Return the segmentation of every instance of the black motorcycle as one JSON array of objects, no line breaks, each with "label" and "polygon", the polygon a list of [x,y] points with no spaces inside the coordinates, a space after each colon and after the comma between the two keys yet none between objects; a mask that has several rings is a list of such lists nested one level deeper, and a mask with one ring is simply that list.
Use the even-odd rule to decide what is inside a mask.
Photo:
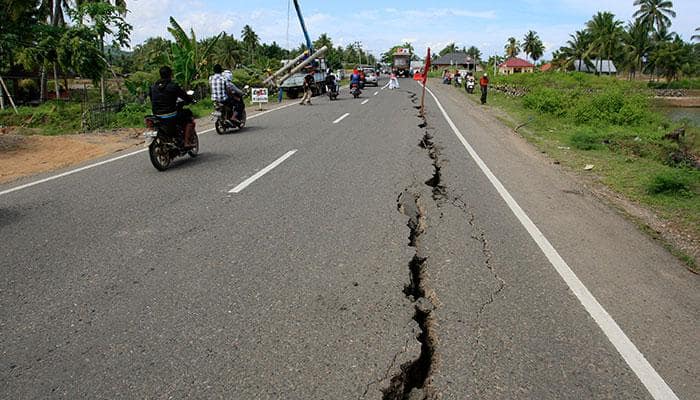
[{"label": "black motorcycle", "polygon": [[247,84],[244,88],[244,95],[233,95],[233,98],[240,106],[241,111],[236,120],[231,120],[231,113],[234,111],[228,106],[219,102],[214,102],[215,110],[212,114],[212,118],[215,122],[215,129],[218,134],[224,134],[234,130],[241,130],[246,126],[247,114],[245,108],[245,104],[243,97],[247,95],[250,87]]},{"label": "black motorcycle", "polygon": [[339,94],[339,90],[337,84],[333,85],[326,85],[327,93],[331,101],[336,100]]},{"label": "black motorcycle", "polygon": [[[145,117],[146,126],[150,130],[143,134],[150,142],[148,147],[150,160],[155,168],[160,171],[166,170],[170,165],[174,158],[188,155],[193,158],[198,155],[199,146],[198,137],[195,130],[192,134],[193,147],[185,147],[184,142],[184,124],[150,115]],[[178,103],[178,114],[185,113],[190,115],[190,122],[194,125],[194,118],[189,110],[183,110],[184,102],[179,100]]]}]

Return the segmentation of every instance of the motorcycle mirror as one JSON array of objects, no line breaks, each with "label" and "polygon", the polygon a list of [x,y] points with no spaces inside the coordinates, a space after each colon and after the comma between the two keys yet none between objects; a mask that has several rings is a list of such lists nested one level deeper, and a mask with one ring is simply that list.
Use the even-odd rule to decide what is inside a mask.
[{"label": "motorcycle mirror", "polygon": [[245,90],[246,88],[246,90],[250,88],[250,86],[249,85],[245,85],[244,88]]},{"label": "motorcycle mirror", "polygon": [[193,90],[189,90],[185,93],[190,96],[194,95],[194,91]]}]

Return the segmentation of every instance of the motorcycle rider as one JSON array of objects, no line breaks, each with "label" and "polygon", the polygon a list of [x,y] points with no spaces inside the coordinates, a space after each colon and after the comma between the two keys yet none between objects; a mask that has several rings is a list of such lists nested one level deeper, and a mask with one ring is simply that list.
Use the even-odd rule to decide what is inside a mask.
[{"label": "motorcycle rider", "polygon": [[211,101],[223,104],[225,108],[225,113],[229,119],[233,119],[233,114],[234,104],[233,100],[229,94],[232,90],[231,85],[223,75],[223,67],[219,64],[215,64],[213,70],[215,74],[209,77],[209,82],[211,90]]},{"label": "motorcycle rider", "polygon": [[233,120],[239,122],[243,113],[245,108],[245,104],[243,100],[245,92],[237,87],[233,82],[233,73],[229,70],[225,70],[221,73],[227,83],[226,90],[230,100],[233,106],[234,113]]},{"label": "motorcycle rider", "polygon": [[352,75],[351,73],[350,82],[350,88],[352,88],[354,84],[355,86],[356,84],[359,89],[360,81],[361,77],[359,72],[358,69],[354,69]]},{"label": "motorcycle rider", "polygon": [[184,146],[191,148],[195,146],[192,142],[191,138],[195,130],[195,126],[192,112],[188,109],[182,109],[178,110],[177,103],[178,98],[183,100],[187,104],[193,103],[194,99],[189,95],[176,83],[172,81],[172,70],[169,66],[164,66],[159,69],[160,79],[150,89],[149,95],[151,99],[152,107],[152,113],[161,120],[168,123],[173,128],[181,128],[184,132]]},{"label": "motorcycle rider", "polygon": [[337,92],[337,80],[335,76],[331,70],[329,70],[327,75],[326,78],[326,87],[327,85],[329,91],[333,92]]}]

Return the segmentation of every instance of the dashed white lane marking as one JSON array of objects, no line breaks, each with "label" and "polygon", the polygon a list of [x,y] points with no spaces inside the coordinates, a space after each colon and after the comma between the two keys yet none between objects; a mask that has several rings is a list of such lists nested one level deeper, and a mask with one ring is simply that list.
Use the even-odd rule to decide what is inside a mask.
[{"label": "dashed white lane marking", "polygon": [[655,400],[678,400],[678,398],[668,385],[609,314],[580,280],[549,241],[514,199],[500,181],[492,172],[468,142],[453,122],[431,89],[425,88],[430,93],[454,133],[463,145],[469,154],[489,180],[555,269],[613,345]]},{"label": "dashed white lane marking", "polygon": [[[67,176],[90,169],[103,165],[147,151],[149,149],[145,148],[125,154],[109,159],[68,171],[42,179],[8,189],[0,191],[0,195],[3,195],[47,182]],[[286,108],[297,103],[291,103],[286,105],[262,112],[248,117],[249,120],[263,115],[268,113]],[[198,133],[198,135],[202,135],[214,131],[214,127]]]},{"label": "dashed white lane marking", "polygon": [[334,121],[333,120],[333,124],[337,124],[338,123],[344,119],[351,114],[347,113],[346,113],[340,117]]},{"label": "dashed white lane marking", "polygon": [[361,104],[362,105],[363,105],[369,102],[369,99],[364,100]]},{"label": "dashed white lane marking", "polygon": [[289,151],[266,167],[255,174],[241,183],[237,186],[229,191],[229,193],[239,193],[251,184],[266,174],[279,165],[298,151],[299,150],[295,149]]},{"label": "dashed white lane marking", "polygon": [[377,96],[379,92],[377,91],[375,92],[374,92],[373,96]]}]

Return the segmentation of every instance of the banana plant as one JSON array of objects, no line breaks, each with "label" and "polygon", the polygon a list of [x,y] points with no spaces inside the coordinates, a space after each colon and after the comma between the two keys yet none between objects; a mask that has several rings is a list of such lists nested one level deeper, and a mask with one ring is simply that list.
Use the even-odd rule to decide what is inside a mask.
[{"label": "banana plant", "polygon": [[168,30],[176,40],[172,45],[172,49],[174,78],[187,90],[195,80],[202,76],[206,66],[208,56],[221,36],[221,33],[215,37],[204,47],[198,43],[194,30],[191,28],[189,37],[175,19],[171,15]]}]

